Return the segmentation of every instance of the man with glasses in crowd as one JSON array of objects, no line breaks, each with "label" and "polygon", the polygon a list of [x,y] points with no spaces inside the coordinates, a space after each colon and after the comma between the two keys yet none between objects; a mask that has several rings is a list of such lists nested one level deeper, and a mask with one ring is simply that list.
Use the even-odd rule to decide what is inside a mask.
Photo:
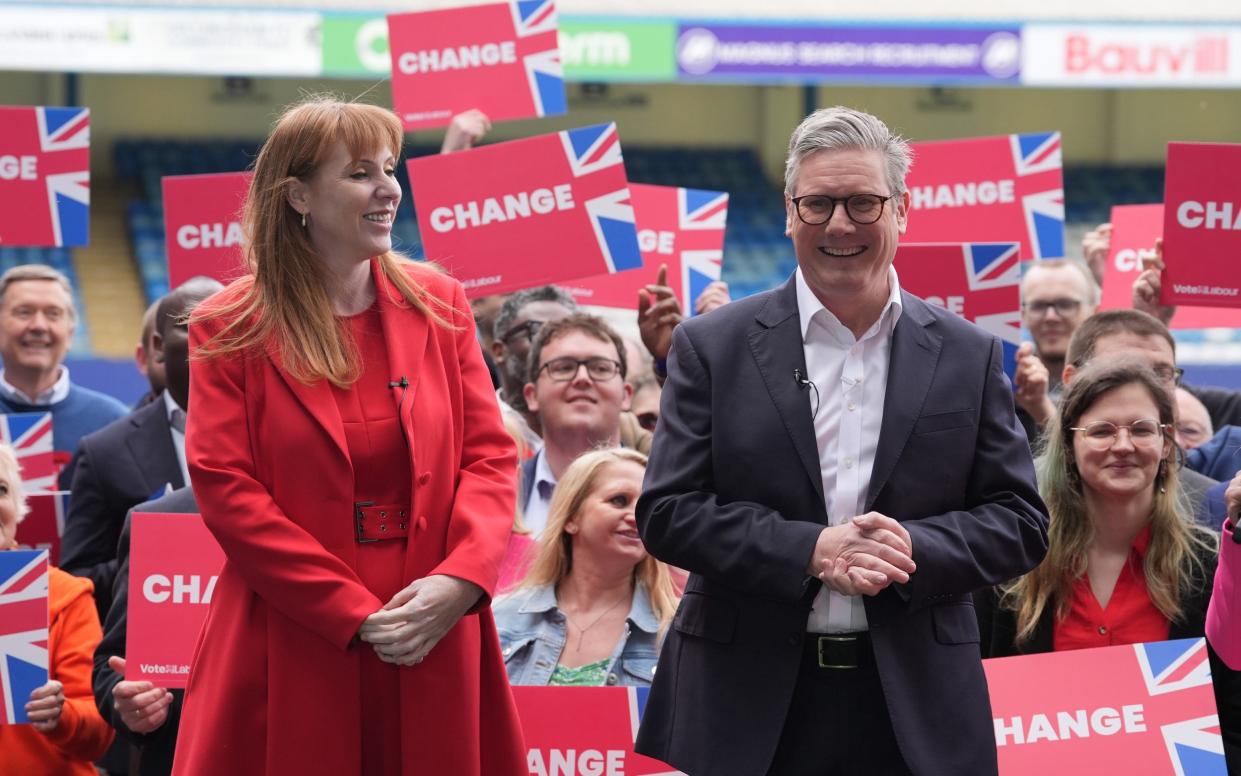
[{"label": "man with glasses in crowd", "polygon": [[620,337],[600,318],[583,314],[575,314],[541,325],[529,355],[529,380],[524,388],[524,397],[529,410],[536,415],[543,435],[543,448],[523,465],[520,499],[525,524],[536,536],[545,526],[552,493],[560,476],[578,456],[593,449],[620,445],[620,414],[629,408],[633,390],[625,381],[627,370],[625,347]]},{"label": "man with glasses in crowd", "polygon": [[1017,369],[1014,379],[1014,399],[1019,411],[1018,415],[1032,443],[1038,438],[1042,428],[1054,412],[1061,389],[1060,379],[1069,342],[1076,328],[1097,309],[1100,298],[1100,290],[1085,264],[1065,259],[1052,259],[1036,262],[1027,269],[1021,281],[1022,322],[1034,342],[1022,344],[1017,353]]},{"label": "man with glasses in crowd", "polygon": [[500,373],[501,385],[498,393],[502,410],[515,412],[522,421],[529,446],[535,450],[540,444],[541,432],[537,415],[527,407],[523,388],[529,380],[528,363],[531,346],[540,326],[547,322],[563,319],[576,311],[576,303],[566,291],[556,286],[548,285],[519,291],[508,296],[494,317],[491,353]]},{"label": "man with glasses in crowd", "polygon": [[786,226],[799,268],[784,285],[685,321],[675,328],[659,422],[636,519],[651,554],[692,574],[666,640],[638,737],[637,749],[695,776],[824,776],[837,773],[996,774],[997,754],[971,593],[1028,572],[1046,555],[1047,521],[1025,436],[1017,422],[998,337],[902,291],[892,262],[911,207],[905,179],[912,158],[909,146],[872,115],[839,106],[814,112],[792,133],[785,183]]}]

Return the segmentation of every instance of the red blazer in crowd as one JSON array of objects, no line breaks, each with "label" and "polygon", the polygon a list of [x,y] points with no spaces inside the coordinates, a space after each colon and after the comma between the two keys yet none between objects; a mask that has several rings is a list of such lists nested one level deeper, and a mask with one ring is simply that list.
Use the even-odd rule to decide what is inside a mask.
[{"label": "red blazer in crowd", "polygon": [[[191,361],[193,404],[187,435],[188,466],[204,519],[227,555],[193,661],[174,766],[174,774],[351,774],[360,769],[360,651],[372,647],[351,642],[364,619],[383,606],[354,573],[358,546],[354,538],[352,474],[344,432],[329,382],[305,386],[283,370],[273,349],[264,357],[232,357]],[[410,381],[400,415],[409,444],[414,513],[405,562],[406,581],[443,573],[474,582],[488,593],[417,666],[400,670],[403,774],[524,775],[525,750],[489,606],[513,520],[516,462],[475,337],[472,316],[460,285],[447,276],[411,264],[406,271],[443,305],[456,329],[436,326],[404,301],[372,263],[392,375]],[[190,327],[191,349],[198,349],[225,324],[217,319]],[[203,304],[237,295],[243,279]]]}]

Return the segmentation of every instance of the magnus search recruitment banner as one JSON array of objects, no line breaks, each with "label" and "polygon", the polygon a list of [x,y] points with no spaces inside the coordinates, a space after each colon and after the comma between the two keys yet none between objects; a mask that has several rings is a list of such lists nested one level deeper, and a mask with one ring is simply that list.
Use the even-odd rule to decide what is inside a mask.
[{"label": "magnus search recruitment banner", "polygon": [[510,0],[504,2],[388,16],[394,108],[407,130],[447,125],[454,114],[476,107],[495,121],[563,114],[567,109],[557,34],[557,15],[553,0]]},{"label": "magnus search recruitment banner", "polygon": [[1021,37],[1018,27],[935,27],[863,26],[682,24],[677,42],[677,67],[682,78],[731,81],[798,80],[817,81],[884,80],[915,82],[927,80],[1000,84],[1016,84],[1021,62]]},{"label": "magnus search recruitment banner", "polygon": [[131,520],[129,571],[126,679],[151,681],[157,687],[184,688],[187,683],[192,654],[213,595],[219,572],[225,561],[223,551],[197,514],[132,513]]}]

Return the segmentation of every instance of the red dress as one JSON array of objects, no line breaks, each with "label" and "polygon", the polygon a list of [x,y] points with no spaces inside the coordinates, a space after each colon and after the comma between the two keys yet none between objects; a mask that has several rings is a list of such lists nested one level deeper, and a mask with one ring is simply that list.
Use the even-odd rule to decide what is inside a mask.
[{"label": "red dress", "polygon": [[[372,767],[364,751],[378,748],[383,764],[399,754],[400,770],[377,765],[393,776],[527,776],[526,752],[489,605],[513,522],[517,463],[513,443],[505,430],[476,338],[470,309],[460,284],[443,274],[411,262],[401,268],[449,325],[438,325],[403,300],[377,264],[372,265],[388,373],[365,377],[384,384],[384,401],[366,403],[367,434],[371,434],[371,405],[391,412],[397,401],[386,382],[406,376],[409,385],[398,413],[408,448],[401,462],[351,460],[356,442],[346,429],[333,387],[323,380],[303,384],[285,370],[278,340],[261,352],[190,361],[195,410],[188,418],[186,453],[202,518],[227,555],[193,659],[177,741],[174,775],[226,774],[230,776],[352,776]],[[471,581],[487,593],[440,641],[420,665],[390,670],[369,662],[370,647],[354,641],[358,629],[403,583],[440,573]],[[412,488],[412,519],[404,542],[358,543],[353,521],[355,493],[373,500],[368,470],[378,465],[390,485],[403,465]],[[231,319],[216,318],[190,324],[191,353],[222,331]],[[372,668],[398,676],[399,718],[387,715],[390,681],[375,681]],[[243,278],[198,309],[202,311],[238,298],[252,279]],[[398,580],[385,559],[393,546],[401,553]],[[362,384],[351,389],[364,401],[371,390]],[[389,731],[400,724],[399,744]],[[378,717],[392,723],[376,730]]]},{"label": "red dress", "polygon": [[[354,475],[354,501],[398,506],[408,514],[412,511],[408,444],[399,423],[398,408],[405,389],[388,387],[391,377],[378,307],[374,307],[347,319],[358,347],[364,373],[350,389],[332,389],[340,413]],[[401,723],[398,666],[381,661],[368,644],[355,645],[361,656],[361,773],[367,776],[401,772]],[[402,576],[406,546],[406,537],[359,544],[357,572],[364,585],[384,604],[405,586]]]}]

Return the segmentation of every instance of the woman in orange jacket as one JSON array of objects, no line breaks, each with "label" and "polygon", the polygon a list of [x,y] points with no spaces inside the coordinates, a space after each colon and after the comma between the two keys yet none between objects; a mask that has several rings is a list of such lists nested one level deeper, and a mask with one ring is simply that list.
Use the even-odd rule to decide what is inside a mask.
[{"label": "woman in orange jacket", "polygon": [[[93,583],[51,567],[49,571],[49,681],[32,693],[25,709],[30,725],[0,725],[0,776],[96,776],[92,762],[104,754],[115,734],[96,710],[91,687],[92,656],[103,635],[92,596]],[[28,510],[21,485],[19,464],[10,446],[0,443],[0,550],[15,549],[17,525]]]}]

